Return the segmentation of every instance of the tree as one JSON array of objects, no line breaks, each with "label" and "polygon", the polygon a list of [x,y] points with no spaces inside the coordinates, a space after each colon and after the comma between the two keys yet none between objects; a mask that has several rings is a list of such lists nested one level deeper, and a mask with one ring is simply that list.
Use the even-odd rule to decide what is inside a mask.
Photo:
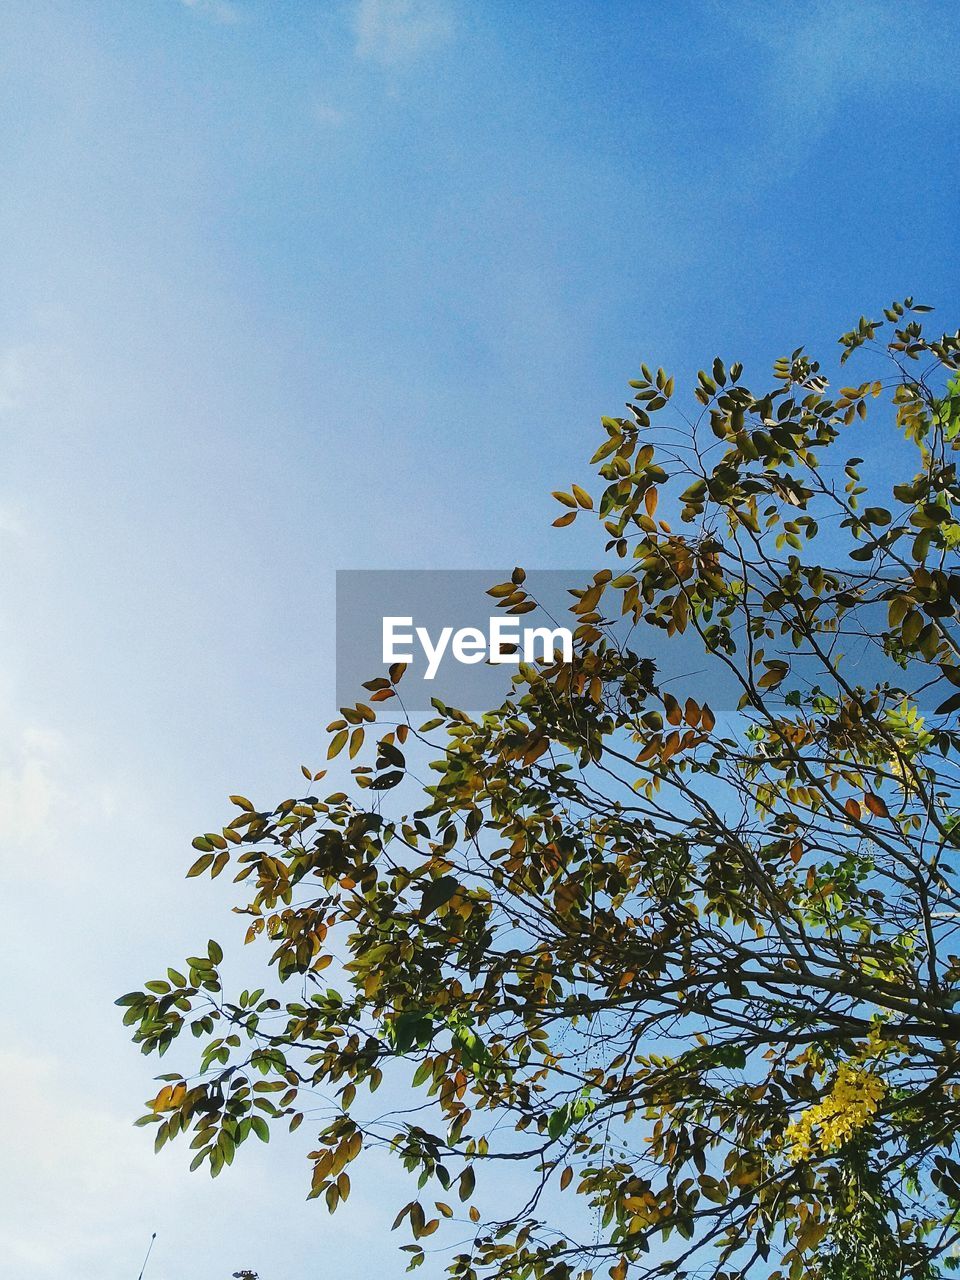
[{"label": "tree", "polygon": [[[863,320],[841,339],[841,360],[871,361],[869,381],[832,391],[819,364],[800,350],[776,362],[772,387],[754,392],[719,358],[696,378],[689,416],[676,406],[673,378],[643,366],[625,416],[602,419],[598,500],[579,484],[555,495],[564,510],[555,524],[598,520],[610,562],[577,592],[575,660],[522,666],[505,704],[479,717],[445,705],[423,726],[403,714],[399,667],[330,726],[330,756],[355,759],[349,788],[320,797],[322,771],[305,770],[308,793],[265,810],[235,795],[236,817],[194,841],[199,855],[189,875],[236,873],[251,946],[265,946],[263,988],[226,996],[218,944],[119,1001],[144,1053],[163,1053],[189,1028],[201,1043],[198,1073],[166,1075],[142,1122],[156,1126],[156,1146],[190,1132],[195,1160],[216,1175],[252,1133],[266,1142],[271,1121],[297,1128],[312,1090],[334,1098],[312,1155],[311,1193],[335,1210],[350,1194],[349,1165],[383,1143],[419,1178],[419,1196],[399,1209],[412,1268],[446,1235],[467,1236],[448,1264],[455,1278],[612,1276],[913,1277],[939,1274],[960,1236],[960,1009],[957,763],[960,494],[960,334],[927,337],[921,308],[906,299],[878,321]],[[697,635],[706,660],[734,674],[743,697],[728,715],[662,685],[643,648],[646,628]],[[487,1222],[475,1203],[504,1168],[529,1177],[529,1195],[505,1221]],[[390,795],[428,748],[437,757],[417,810],[390,814]],[[415,1094],[416,1111],[391,1118],[369,1098],[387,1074]],[[490,590],[500,608],[521,613],[529,604],[523,571]],[[637,626],[629,647],[612,624],[623,615]],[[864,685],[865,652],[880,674]]]}]

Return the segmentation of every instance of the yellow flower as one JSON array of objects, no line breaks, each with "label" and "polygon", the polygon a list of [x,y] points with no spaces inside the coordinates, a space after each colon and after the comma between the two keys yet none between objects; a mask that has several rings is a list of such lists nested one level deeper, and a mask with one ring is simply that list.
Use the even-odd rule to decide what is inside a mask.
[{"label": "yellow flower", "polygon": [[837,1149],[873,1119],[886,1093],[886,1085],[882,1079],[862,1067],[846,1062],[839,1067],[832,1089],[820,1102],[807,1109],[786,1131],[785,1140],[789,1147],[789,1157],[794,1163],[807,1158],[818,1150],[824,1153]]}]

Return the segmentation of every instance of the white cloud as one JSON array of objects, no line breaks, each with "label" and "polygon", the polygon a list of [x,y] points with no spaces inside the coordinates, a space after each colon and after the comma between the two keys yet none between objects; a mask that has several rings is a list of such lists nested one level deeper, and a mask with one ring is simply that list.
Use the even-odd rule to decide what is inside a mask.
[{"label": "white cloud", "polygon": [[737,32],[763,48],[763,72],[758,85],[760,101],[777,148],[779,165],[789,167],[806,159],[823,133],[846,111],[851,129],[862,127],[864,106],[871,106],[877,96],[915,82],[928,92],[951,83],[948,65],[936,66],[945,58],[944,42],[937,39],[936,18],[921,6],[906,8],[892,0],[873,0],[857,4],[837,5],[831,0],[817,0],[813,3],[778,0],[747,7],[724,6],[718,10]]},{"label": "white cloud", "polygon": [[345,112],[327,102],[316,102],[313,108],[314,117],[318,124],[335,128],[341,126],[346,120]]},{"label": "white cloud", "polygon": [[0,827],[4,832],[8,848],[44,840],[62,796],[62,789],[57,776],[57,767],[64,748],[63,738],[54,732],[26,728],[13,744],[6,743],[0,759]]},{"label": "white cloud", "polygon": [[0,415],[5,415],[21,405],[28,382],[28,373],[34,348],[28,345],[5,348],[0,353]]},{"label": "white cloud", "polygon": [[0,536],[5,536],[9,539],[22,540],[27,536],[28,528],[27,524],[19,510],[12,506],[0,503]]},{"label": "white cloud", "polygon": [[82,834],[104,829],[122,805],[116,785],[96,773],[77,746],[57,730],[35,726],[15,727],[9,714],[0,715],[0,829],[3,833],[0,861],[12,874],[21,869],[25,881],[35,881],[40,873],[61,879],[64,875],[73,878],[81,874],[81,867],[75,856],[75,844]]},{"label": "white cloud", "polygon": [[155,1193],[159,1178],[168,1181],[174,1172],[152,1162],[149,1145],[126,1118],[112,1114],[90,1098],[88,1085],[70,1075],[53,1056],[22,1051],[0,1051],[0,1092],[13,1103],[6,1108],[4,1140],[0,1157],[0,1254],[10,1259],[16,1274],[40,1278],[88,1273],[86,1264],[105,1259],[119,1243],[118,1254],[130,1251],[131,1261],[143,1232],[132,1226]]},{"label": "white cloud", "polygon": [[79,421],[82,404],[82,380],[75,353],[70,346],[43,337],[0,347],[0,429],[15,429],[29,435],[50,439],[55,434],[70,434]]},{"label": "white cloud", "polygon": [[355,14],[354,26],[356,39],[355,51],[358,57],[377,62],[384,66],[400,66],[440,47],[451,39],[454,33],[453,11],[450,0],[359,0]]},{"label": "white cloud", "polygon": [[182,4],[203,14],[224,25],[232,25],[242,21],[242,16],[238,8],[228,0],[181,0]]}]

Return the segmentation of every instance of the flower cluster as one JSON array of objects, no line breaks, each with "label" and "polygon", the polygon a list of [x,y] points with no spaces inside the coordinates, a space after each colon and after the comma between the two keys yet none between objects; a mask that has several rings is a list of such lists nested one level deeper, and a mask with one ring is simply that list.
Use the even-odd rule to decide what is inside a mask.
[{"label": "flower cluster", "polygon": [[817,1150],[826,1153],[840,1147],[871,1120],[878,1110],[886,1091],[886,1085],[881,1078],[860,1066],[847,1062],[840,1065],[832,1090],[818,1103],[808,1109],[786,1129],[785,1140],[789,1147],[789,1157],[794,1163],[809,1157]]}]

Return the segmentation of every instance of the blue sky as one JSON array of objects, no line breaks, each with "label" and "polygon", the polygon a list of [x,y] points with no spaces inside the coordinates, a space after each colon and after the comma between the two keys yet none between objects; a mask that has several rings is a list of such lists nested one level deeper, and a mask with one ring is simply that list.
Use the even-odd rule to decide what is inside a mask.
[{"label": "blue sky", "polygon": [[182,882],[192,835],[224,819],[231,790],[272,800],[290,791],[300,760],[317,761],[332,708],[334,569],[584,564],[586,543],[550,530],[552,490],[583,474],[600,412],[616,412],[641,357],[687,375],[718,352],[763,376],[773,357],[804,342],[825,347],[859,315],[907,293],[938,306],[945,326],[957,327],[958,91],[955,70],[960,14],[946,3],[743,4],[488,0],[5,0],[0,21],[0,590],[0,809],[6,916],[0,1259],[19,1280],[133,1280],[151,1230],[160,1231],[149,1280],[208,1280],[251,1265],[267,1280],[403,1274],[386,1229],[407,1188],[384,1160],[359,1179],[346,1213],[302,1203],[306,1169],[283,1143],[253,1152],[217,1183],[189,1174],[179,1149],[154,1160],[149,1139],[131,1128],[153,1071],[127,1044],[110,1001],[207,937],[222,893]]}]

